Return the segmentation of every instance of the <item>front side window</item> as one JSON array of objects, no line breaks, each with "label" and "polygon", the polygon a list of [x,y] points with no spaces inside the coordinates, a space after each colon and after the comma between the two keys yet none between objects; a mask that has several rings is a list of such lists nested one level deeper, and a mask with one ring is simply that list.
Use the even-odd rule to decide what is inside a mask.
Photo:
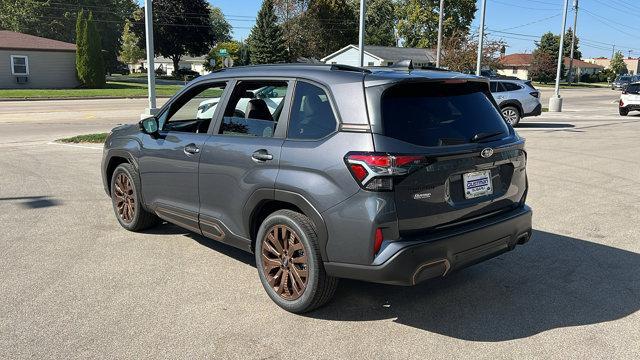
[{"label": "front side window", "polygon": [[336,130],[336,119],[328,97],[324,90],[317,86],[304,82],[299,81],[296,85],[292,108],[290,116],[288,138],[293,139],[320,139],[330,134]]},{"label": "front side window", "polygon": [[29,75],[28,60],[28,56],[12,55],[11,58],[11,64],[12,74],[15,75]]},{"label": "front side window", "polygon": [[268,137],[272,137],[281,118],[289,83],[286,81],[243,81],[237,84],[225,109],[223,120],[219,132],[220,134],[238,136]]},{"label": "front side window", "polygon": [[206,133],[209,127],[214,113],[223,91],[226,85],[225,83],[215,83],[196,86],[176,100],[165,113],[161,115],[159,123],[160,127],[163,131],[172,131],[198,133]]}]

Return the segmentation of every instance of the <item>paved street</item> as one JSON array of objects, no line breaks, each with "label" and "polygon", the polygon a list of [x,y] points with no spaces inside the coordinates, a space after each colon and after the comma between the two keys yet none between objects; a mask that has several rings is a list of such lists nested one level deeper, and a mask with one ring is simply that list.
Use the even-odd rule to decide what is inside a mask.
[{"label": "paved street", "polygon": [[[100,145],[76,147],[49,143],[60,137],[107,130],[119,123],[137,121],[146,100],[113,100],[0,102],[0,350],[0,358],[99,358],[364,359],[451,358],[496,359],[529,358],[640,359],[640,112],[627,117],[618,116],[615,102],[620,93],[605,89],[563,90],[566,111],[525,119],[518,131],[528,139],[529,203],[534,209],[534,237],[528,244],[492,260],[415,287],[398,287],[343,280],[332,303],[306,316],[288,314],[272,303],[260,285],[252,256],[167,224],[144,234],[128,233],[118,225],[100,180]],[[547,106],[551,90],[543,89],[543,105]]]}]

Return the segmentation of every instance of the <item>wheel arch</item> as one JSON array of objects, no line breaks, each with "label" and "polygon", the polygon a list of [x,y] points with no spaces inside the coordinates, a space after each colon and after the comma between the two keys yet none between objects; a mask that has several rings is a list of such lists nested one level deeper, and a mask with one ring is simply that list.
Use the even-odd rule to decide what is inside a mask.
[{"label": "wheel arch", "polygon": [[523,107],[519,100],[508,100],[500,104],[500,110],[502,110],[506,107],[514,107],[518,110],[520,117],[523,117],[524,115]]},{"label": "wheel arch", "polygon": [[286,209],[301,213],[310,218],[314,224],[319,243],[320,252],[323,260],[327,259],[326,254],[327,232],[325,222],[321,215],[313,205],[303,196],[297,193],[283,190],[265,189],[259,189],[253,193],[245,205],[243,210],[244,224],[245,231],[251,240],[251,248],[254,252],[257,233],[261,224],[267,216],[276,211]]}]

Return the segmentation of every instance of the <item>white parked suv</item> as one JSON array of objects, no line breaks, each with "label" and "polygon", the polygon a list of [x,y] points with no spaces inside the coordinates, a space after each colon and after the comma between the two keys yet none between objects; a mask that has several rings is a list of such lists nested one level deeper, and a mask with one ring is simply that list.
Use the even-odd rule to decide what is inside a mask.
[{"label": "white parked suv", "polygon": [[531,81],[526,81],[514,79],[490,79],[490,87],[492,95],[499,106],[505,120],[513,126],[517,126],[521,119],[525,117],[541,115],[542,110],[542,106],[540,102],[540,92],[532,85]]},{"label": "white parked suv", "polygon": [[630,84],[622,91],[621,96],[619,103],[619,114],[622,116],[628,116],[629,111],[636,110],[640,110],[640,82],[637,82]]}]

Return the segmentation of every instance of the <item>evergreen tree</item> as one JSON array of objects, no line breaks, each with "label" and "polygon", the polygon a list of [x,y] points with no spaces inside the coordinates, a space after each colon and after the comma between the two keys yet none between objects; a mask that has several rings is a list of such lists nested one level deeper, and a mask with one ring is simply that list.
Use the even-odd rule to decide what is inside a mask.
[{"label": "evergreen tree", "polygon": [[252,29],[248,40],[250,49],[251,62],[255,64],[277,63],[286,61],[288,56],[282,29],[277,23],[277,18],[275,14],[273,0],[264,0],[261,8],[258,13],[256,23]]},{"label": "evergreen tree", "polygon": [[84,31],[84,35],[86,38],[86,52],[87,71],[84,83],[87,87],[94,88],[102,88],[105,84],[105,67],[102,52],[100,36],[93,20],[93,16],[92,12],[89,12],[89,16],[85,22]]},{"label": "evergreen tree", "polygon": [[615,74],[623,74],[627,73],[628,70],[625,62],[624,61],[624,55],[620,52],[616,52],[610,63],[610,68],[614,73]]},{"label": "evergreen tree", "polygon": [[82,85],[85,83],[88,71],[88,67],[86,53],[86,34],[85,30],[86,26],[86,21],[84,17],[84,11],[80,10],[77,15],[76,28],[76,67],[78,79]]}]

